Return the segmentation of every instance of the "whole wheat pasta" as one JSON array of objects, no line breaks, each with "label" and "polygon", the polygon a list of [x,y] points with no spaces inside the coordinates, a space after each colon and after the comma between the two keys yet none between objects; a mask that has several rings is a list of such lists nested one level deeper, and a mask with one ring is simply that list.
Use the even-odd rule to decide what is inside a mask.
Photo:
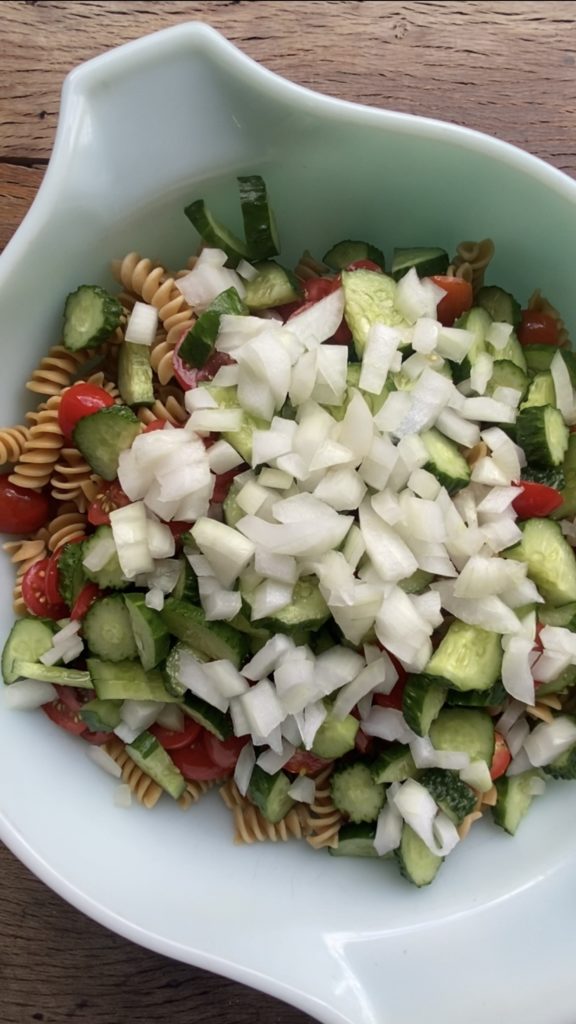
[{"label": "whole wheat pasta", "polygon": [[[172,337],[170,341],[164,331],[159,332],[151,349],[150,356],[150,361],[152,368],[156,375],[160,384],[164,385],[169,383],[174,378],[173,356],[175,347],[184,329],[180,327],[171,331]],[[194,321],[190,319],[189,323],[191,328]]]},{"label": "whole wheat pasta", "polygon": [[7,542],[2,545],[3,549],[9,556],[12,563],[16,568],[16,576],[13,588],[13,607],[16,615],[24,615],[28,611],[22,596],[22,579],[28,569],[37,562],[45,558],[47,553],[46,540],[46,531],[42,530],[34,538]]},{"label": "whole wheat pasta", "polygon": [[16,463],[19,459],[23,452],[30,435],[30,428],[24,425],[0,429],[0,464]]},{"label": "whole wheat pasta", "polygon": [[56,395],[49,398],[33,416],[35,421],[32,425],[22,453],[9,478],[12,483],[20,486],[39,490],[48,484],[64,443],[63,435],[58,422],[58,409],[61,395]]},{"label": "whole wheat pasta", "polygon": [[122,781],[127,784],[138,802],[148,809],[152,809],[158,802],[163,793],[163,789],[137,766],[126,752],[124,743],[115,736],[105,744],[103,748],[108,755],[118,764],[122,772]]},{"label": "whole wheat pasta", "polygon": [[303,838],[305,815],[300,804],[292,808],[280,822],[274,824],[268,821],[254,805],[246,798],[241,795],[234,782],[230,779],[220,790],[220,795],[233,815],[235,831],[234,841],[238,844],[251,844],[255,842],[272,841],[270,842],[286,841],[291,838]]},{"label": "whole wheat pasta", "polygon": [[69,386],[81,367],[90,357],[89,353],[85,350],[73,352],[62,346],[58,345],[52,347],[33,372],[26,384],[27,389],[40,395],[51,396],[58,395],[65,387]]},{"label": "whole wheat pasta", "polygon": [[494,242],[488,238],[480,241],[463,241],[457,247],[456,255],[447,272],[449,276],[460,277],[471,282],[475,293],[482,287],[486,270],[494,254]]}]

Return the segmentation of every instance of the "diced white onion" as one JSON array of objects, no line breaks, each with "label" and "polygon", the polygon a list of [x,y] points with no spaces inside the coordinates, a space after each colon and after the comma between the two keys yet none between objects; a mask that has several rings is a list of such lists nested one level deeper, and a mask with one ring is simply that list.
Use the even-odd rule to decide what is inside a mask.
[{"label": "diced white onion", "polygon": [[391,803],[387,802],[378,816],[374,841],[374,846],[379,856],[383,856],[388,853],[396,849],[400,845],[403,823],[403,819],[396,807]]},{"label": "diced white onion", "polygon": [[524,748],[532,765],[536,767],[540,767],[551,763],[554,759],[567,750],[576,742],[576,723],[570,718],[566,716],[559,716],[550,723],[542,722],[536,726],[524,743]]},{"label": "diced white onion", "polygon": [[234,771],[234,781],[238,789],[242,796],[246,796],[256,759],[254,748],[250,742],[241,749]]},{"label": "diced white onion", "polygon": [[114,791],[114,805],[122,809],[128,809],[132,803],[132,792],[129,785],[124,783],[122,783],[116,787]]},{"label": "diced white onion", "polygon": [[116,778],[121,778],[122,774],[122,770],[119,764],[100,746],[89,746],[86,752],[88,757],[107,773]]},{"label": "diced white onion", "polygon": [[24,711],[36,709],[58,698],[58,694],[55,688],[49,683],[27,679],[23,679],[3,688],[3,698],[5,706],[12,710]]},{"label": "diced white onion", "polygon": [[288,793],[296,802],[311,804],[315,801],[316,785],[314,779],[301,775],[293,782],[288,791]]},{"label": "diced white onion", "polygon": [[472,787],[482,793],[488,792],[492,787],[493,784],[490,772],[490,768],[484,760],[476,760],[471,763],[459,771],[460,779]]},{"label": "diced white onion", "polygon": [[147,346],[151,346],[155,339],[158,323],[158,311],[154,306],[138,301],[135,303],[129,318],[125,333],[124,339],[126,343],[138,344]]}]

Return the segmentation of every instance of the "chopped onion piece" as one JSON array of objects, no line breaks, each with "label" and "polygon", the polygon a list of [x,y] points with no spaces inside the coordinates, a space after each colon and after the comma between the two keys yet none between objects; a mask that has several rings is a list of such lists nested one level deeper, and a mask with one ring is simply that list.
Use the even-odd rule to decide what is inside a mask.
[{"label": "chopped onion piece", "polygon": [[482,793],[488,792],[492,787],[493,784],[490,772],[490,768],[485,760],[475,760],[465,767],[461,769],[459,773],[460,779],[475,789]]},{"label": "chopped onion piece", "polygon": [[147,607],[160,612],[164,606],[164,592],[158,587],[152,587],[147,592],[145,596],[145,603]]},{"label": "chopped onion piece", "polygon": [[122,770],[119,764],[100,746],[89,746],[86,752],[88,757],[107,773],[116,778],[121,778],[122,774]]},{"label": "chopped onion piece", "polygon": [[296,801],[302,803],[311,804],[314,802],[316,791],[316,785],[314,779],[302,775],[296,778],[288,790],[288,794]]},{"label": "chopped onion piece", "polygon": [[566,422],[570,425],[576,421],[576,409],[574,399],[574,393],[568,368],[560,350],[557,350],[551,362],[550,369],[553,378],[557,407],[562,414]]},{"label": "chopped onion piece", "polygon": [[536,726],[524,743],[524,748],[532,765],[538,767],[550,764],[554,759],[567,750],[576,742],[576,723],[570,718],[566,716],[559,716],[550,723],[542,722]]},{"label": "chopped onion piece", "polygon": [[114,793],[114,805],[122,809],[128,809],[132,803],[132,791],[129,785],[124,783],[122,783],[116,787]]},{"label": "chopped onion piece", "polygon": [[268,640],[265,644],[241,670],[243,676],[251,680],[259,680],[269,675],[277,666],[282,656],[286,651],[294,649],[294,643],[289,637],[283,634],[277,634]]},{"label": "chopped onion piece", "polygon": [[295,750],[294,746],[284,740],[282,743],[282,750],[278,753],[271,749],[266,750],[258,756],[256,763],[268,774],[275,774],[282,769],[292,756]]},{"label": "chopped onion piece", "polygon": [[241,750],[237,760],[234,772],[234,781],[241,795],[245,797],[249,787],[251,777],[256,760],[254,748],[251,743],[247,743]]},{"label": "chopped onion piece", "polygon": [[125,333],[124,339],[126,343],[138,344],[147,346],[151,346],[155,339],[158,323],[158,310],[153,305],[149,305],[143,302],[136,301],[129,318]]},{"label": "chopped onion piece", "polygon": [[530,731],[528,723],[525,717],[521,717],[509,730],[506,736],[506,741],[512,758],[515,758],[520,752]]},{"label": "chopped onion piece", "polygon": [[391,367],[392,360],[403,339],[401,332],[393,327],[389,327],[382,323],[376,322],[370,327],[362,358],[359,386],[363,391],[376,395],[380,395]]},{"label": "chopped onion piece", "polygon": [[235,529],[206,517],[202,517],[196,521],[191,531],[192,535],[200,550],[205,556],[214,570],[215,575],[224,587],[229,587],[248,564],[254,555],[255,547],[254,543],[240,534]]},{"label": "chopped onion piece", "polygon": [[368,735],[377,737],[391,742],[397,740],[403,743],[410,743],[416,736],[407,725],[401,711],[395,709],[373,706],[368,717],[362,723],[362,729]]},{"label": "chopped onion piece", "polygon": [[502,350],[508,344],[513,328],[511,324],[504,322],[492,322],[489,327],[486,333],[485,340],[497,350]]},{"label": "chopped onion piece", "polygon": [[41,681],[27,679],[23,679],[4,687],[3,698],[5,706],[12,710],[24,711],[29,710],[34,710],[58,698],[58,694],[55,688],[49,683]]},{"label": "chopped onion piece", "polygon": [[387,802],[378,816],[374,841],[374,846],[379,856],[383,856],[388,853],[396,849],[400,845],[403,823],[402,817],[394,804]]},{"label": "chopped onion piece", "polygon": [[533,776],[529,779],[528,788],[529,794],[532,796],[538,796],[543,795],[546,789],[546,781],[542,778],[537,776]]}]

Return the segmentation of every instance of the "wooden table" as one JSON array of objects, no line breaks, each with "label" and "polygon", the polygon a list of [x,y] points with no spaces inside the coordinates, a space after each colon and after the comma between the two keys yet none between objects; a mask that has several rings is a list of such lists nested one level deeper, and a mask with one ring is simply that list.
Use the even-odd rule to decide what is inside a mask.
[{"label": "wooden table", "polygon": [[[213,2],[57,2],[33,0],[0,4],[0,250],[24,216],[41,181],[51,151],[63,78],[74,65],[130,39],[183,21],[197,19],[211,24],[256,60],[298,83],[345,99],[449,120],[489,133],[527,149],[576,177],[576,5],[570,2],[310,2],[224,0]],[[304,1014],[234,983],[157,956],[116,937],[61,901],[21,866],[4,848],[0,848],[0,1021],[4,1024],[61,1024],[173,1024],[205,1021],[211,1024],[303,1024]]]}]

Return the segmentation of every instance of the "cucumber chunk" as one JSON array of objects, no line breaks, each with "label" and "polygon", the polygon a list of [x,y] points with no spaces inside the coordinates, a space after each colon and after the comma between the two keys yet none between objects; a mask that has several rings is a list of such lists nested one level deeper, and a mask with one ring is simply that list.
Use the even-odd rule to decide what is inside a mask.
[{"label": "cucumber chunk", "polygon": [[229,739],[233,734],[233,726],[230,716],[222,712],[197,696],[189,692],[184,695],[184,701],[181,705],[182,711],[208,731],[223,741]]},{"label": "cucumber chunk", "polygon": [[341,857],[343,856],[375,858],[379,856],[374,845],[376,827],[374,823],[347,823],[341,827],[338,833],[338,842],[336,847],[329,848],[329,853],[333,856]]},{"label": "cucumber chunk", "polygon": [[539,770],[533,769],[511,777],[505,776],[496,781],[497,797],[497,802],[493,809],[493,818],[495,823],[511,835],[515,835],[520,823],[527,813],[534,797],[530,790],[532,779],[541,777]]},{"label": "cucumber chunk", "polygon": [[494,362],[492,374],[486,389],[488,395],[492,396],[497,387],[504,387],[513,389],[519,392],[523,398],[528,388],[528,376],[517,364],[507,359],[501,359]]},{"label": "cucumber chunk", "polygon": [[552,513],[552,517],[556,519],[573,518],[576,514],[576,434],[570,434],[568,445],[562,468],[565,479],[565,485],[562,489],[563,504]]},{"label": "cucumber chunk", "polygon": [[94,658],[88,658],[87,665],[98,698],[102,700],[148,700],[161,702],[178,703],[177,699],[167,690],[162,673],[156,669],[146,673],[138,661],[109,662]]},{"label": "cucumber chunk", "polygon": [[338,271],[343,270],[352,263],[363,260],[369,260],[379,265],[384,271],[385,267],[385,260],[382,251],[369,243],[361,241],[343,240],[330,248],[323,257],[322,262],[332,269]]},{"label": "cucumber chunk", "polygon": [[96,698],[81,706],[79,713],[81,720],[85,722],[90,730],[96,732],[113,732],[116,727],[120,724],[121,718],[121,711],[122,701],[118,700],[103,700]]},{"label": "cucumber chunk", "polygon": [[271,775],[265,772],[260,766],[256,765],[253,770],[248,790],[248,798],[261,812],[270,823],[275,824],[279,822],[289,813],[295,802],[288,792],[292,784],[291,780],[284,772],[280,771]]},{"label": "cucumber chunk", "polygon": [[499,679],[503,655],[500,635],[456,620],[450,626],[440,644],[430,659],[424,670],[424,674],[438,677],[452,687],[459,690],[488,690]]},{"label": "cucumber chunk", "polygon": [[486,352],[485,336],[492,322],[492,318],[485,309],[476,306],[460,316],[455,323],[456,327],[468,330],[474,334],[474,340],[466,356],[460,364],[452,363],[453,379],[458,383],[469,378],[473,366],[481,353]]},{"label": "cucumber chunk", "polygon": [[113,595],[95,601],[86,614],[83,625],[84,638],[91,653],[109,662],[119,662],[135,658],[138,653],[131,625],[130,617],[121,595]]},{"label": "cucumber chunk", "polygon": [[566,483],[563,466],[551,467],[544,468],[533,466],[527,466],[522,469],[521,480],[538,483],[555,489],[561,492],[565,487]]},{"label": "cucumber chunk", "polygon": [[89,689],[93,689],[93,684],[89,672],[84,670],[72,669],[62,665],[53,665],[47,666],[39,662],[33,662],[16,660],[14,669],[20,677],[66,686]]},{"label": "cucumber chunk", "polygon": [[547,603],[555,607],[571,603],[576,601],[576,559],[572,548],[564,537],[560,525],[548,519],[536,518],[525,520],[521,525],[523,537],[520,543],[502,552],[503,557],[512,558],[527,564],[528,575],[536,585],[540,593]]},{"label": "cucumber chunk", "polygon": [[39,662],[39,658],[51,648],[54,631],[54,626],[38,618],[24,617],[16,621],[12,628],[3,648],[1,666],[4,683],[8,685],[15,682],[19,677],[16,665],[17,661]]},{"label": "cucumber chunk", "polygon": [[[297,631],[316,631],[328,620],[330,613],[315,577],[308,576],[300,578],[295,584],[291,603],[273,615],[257,620],[259,627],[274,632],[280,632],[293,635]],[[242,596],[251,611],[255,592],[242,590],[241,585]]]},{"label": "cucumber chunk", "polygon": [[543,768],[544,773],[557,780],[572,780],[576,779],[576,743],[561,754],[556,757],[551,763]]},{"label": "cucumber chunk", "polygon": [[402,782],[415,776],[417,770],[411,753],[408,747],[398,742],[392,742],[380,754],[371,766],[372,776],[375,782],[388,784],[394,782]]},{"label": "cucumber chunk", "polygon": [[542,606],[538,607],[537,617],[542,624],[551,626],[567,628],[572,631],[576,631],[576,601],[559,607],[549,606]]},{"label": "cucumber chunk", "polygon": [[428,453],[429,458],[424,468],[433,474],[442,486],[451,494],[455,493],[468,485],[470,481],[471,471],[466,461],[459,451],[455,443],[447,438],[436,429],[432,428],[422,433],[420,437]]},{"label": "cucumber chunk", "polygon": [[202,609],[192,604],[168,597],[160,614],[165,626],[171,634],[213,660],[229,659],[238,669],[248,652],[248,638],[224,622],[208,622]]},{"label": "cucumber chunk", "polygon": [[124,599],[137,652],[144,669],[148,670],[155,667],[168,656],[170,645],[170,635],[163,622],[159,612],[147,607],[144,595],[139,593],[124,594]]},{"label": "cucumber chunk", "polygon": [[479,291],[476,298],[477,304],[486,310],[494,321],[510,323],[515,327],[521,323],[521,306],[510,293],[497,286],[484,286]]},{"label": "cucumber chunk", "polygon": [[[243,411],[242,424],[239,430],[231,432],[222,432],[221,436],[238,452],[247,463],[251,463],[252,453],[252,437],[255,429],[266,430],[270,427],[269,422],[261,417],[257,417]],[[215,400],[220,408],[241,408],[237,399],[236,387],[222,388],[212,385],[208,385],[208,391]]]},{"label": "cucumber chunk", "polygon": [[134,413],[127,406],[113,405],[86,416],[79,420],[73,432],[73,441],[93,470],[109,482],[117,477],[119,454],[130,447],[136,436],[140,433],[141,425]]},{"label": "cucumber chunk", "polygon": [[447,687],[433,678],[429,678],[425,675],[410,675],[407,680],[403,695],[403,704],[402,708],[405,720],[409,727],[420,736],[424,736],[428,734],[431,724],[438,715],[446,699]]},{"label": "cucumber chunk", "polygon": [[152,405],[154,401],[153,378],[150,360],[150,348],[146,345],[125,342],[119,346],[118,363],[118,387],[123,400],[128,406]]},{"label": "cucumber chunk", "polygon": [[342,282],[345,298],[345,318],[352,333],[357,354],[360,359],[364,350],[370,329],[374,323],[379,322],[391,327],[404,326],[406,322],[394,305],[397,285],[392,278],[384,274],[368,270],[342,271]]},{"label": "cucumber chunk", "polygon": [[368,764],[358,762],[338,769],[333,774],[331,778],[331,789],[332,799],[336,808],[354,823],[376,821],[385,799],[385,787],[381,784],[374,781]]},{"label": "cucumber chunk", "polygon": [[58,562],[58,587],[61,595],[67,606],[71,609],[87,578],[82,562],[86,549],[84,543],[70,542],[62,547]]},{"label": "cucumber chunk", "polygon": [[228,261],[231,266],[236,266],[240,259],[247,259],[249,255],[246,245],[234,233],[230,231],[216,219],[208,209],[204,200],[199,199],[186,206],[183,211],[207,246],[221,249],[228,255]]},{"label": "cucumber chunk", "polygon": [[449,264],[449,255],[444,249],[437,247],[415,247],[411,248],[394,248],[391,270],[391,275],[397,282],[412,268],[416,269],[419,277],[425,277],[445,274]]},{"label": "cucumber chunk", "polygon": [[353,715],[347,715],[344,719],[338,720],[328,715],[317,731],[312,746],[312,754],[330,760],[341,757],[355,748],[355,741],[359,726],[359,722]]},{"label": "cucumber chunk", "polygon": [[431,795],[440,809],[446,814],[455,825],[459,825],[467,815],[474,810],[476,803],[476,796],[472,788],[460,779],[456,771],[432,768],[423,770],[418,778],[419,783],[425,787]]},{"label": "cucumber chunk", "polygon": [[257,275],[246,284],[245,302],[249,309],[264,309],[282,305],[296,301],[300,298],[302,293],[300,283],[293,273],[273,261],[268,261],[257,266]]},{"label": "cucumber chunk", "polygon": [[534,406],[548,406],[556,407],[556,397],[554,383],[551,373],[547,372],[544,373],[538,373],[533,379],[529,386],[527,396],[520,408],[522,409]]},{"label": "cucumber chunk", "polygon": [[515,334],[511,334],[505,346],[500,349],[496,348],[487,341],[486,344],[486,350],[491,356],[495,363],[503,361],[514,365],[526,375],[527,373],[527,365],[523,347],[520,344]]},{"label": "cucumber chunk", "polygon": [[549,467],[553,467],[561,465],[568,447],[569,431],[559,410],[551,406],[532,406],[521,409],[516,422],[517,442],[523,449],[529,464],[534,463]]},{"label": "cucumber chunk", "polygon": [[258,175],[238,176],[241,206],[246,240],[251,260],[266,260],[279,253],[279,240],[274,215],[268,200],[266,185],[262,177]]},{"label": "cucumber chunk", "polygon": [[172,596],[177,599],[195,603],[199,601],[198,580],[187,559],[183,558],[181,564],[180,575],[172,592]]},{"label": "cucumber chunk", "polygon": [[126,746],[126,752],[140,769],[151,778],[174,799],[178,800],[186,788],[186,781],[168,754],[152,734],[145,731],[138,736],[132,743]]},{"label": "cucumber chunk", "polygon": [[108,338],[119,327],[124,311],[119,301],[97,285],[83,285],[67,297],[64,309],[63,341],[66,348],[75,351],[89,347],[96,347]]},{"label": "cucumber chunk", "polygon": [[451,706],[482,707],[495,707],[503,703],[507,699],[508,695],[501,681],[497,680],[488,690],[475,690],[461,691],[448,689],[446,703]]},{"label": "cucumber chunk", "polygon": [[205,311],[201,313],[193,327],[186,335],[179,349],[179,355],[182,360],[189,365],[196,368],[202,368],[213,351],[215,342],[219,332],[221,319],[223,314],[243,315],[247,314],[248,310],[235,287],[230,287],[217,296]]},{"label": "cucumber chunk", "polygon": [[395,854],[401,873],[406,879],[418,887],[426,886],[434,880],[443,862],[443,858],[432,853],[416,833],[408,825],[404,823],[400,845]]},{"label": "cucumber chunk", "polygon": [[473,709],[444,708],[430,727],[430,739],[436,750],[462,751],[468,754],[471,761],[483,760],[491,766],[495,744],[495,732],[492,718],[485,712]]}]

